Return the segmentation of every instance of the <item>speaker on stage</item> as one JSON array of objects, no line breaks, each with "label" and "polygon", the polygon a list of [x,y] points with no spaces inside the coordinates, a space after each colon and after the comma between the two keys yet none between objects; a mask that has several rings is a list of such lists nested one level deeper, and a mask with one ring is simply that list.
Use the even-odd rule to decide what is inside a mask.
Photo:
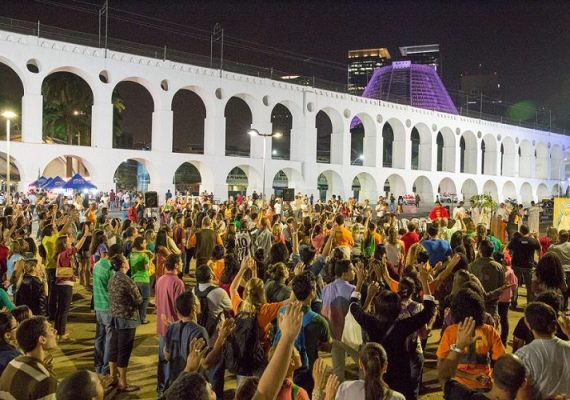
[{"label": "speaker on stage", "polygon": [[291,188],[286,188],[288,189],[283,189],[283,201],[290,202],[294,201],[295,199],[295,190]]},{"label": "speaker on stage", "polygon": [[150,208],[157,208],[159,207],[158,202],[158,195],[156,191],[148,191],[150,192],[145,192],[144,197],[144,199],[145,207]]}]

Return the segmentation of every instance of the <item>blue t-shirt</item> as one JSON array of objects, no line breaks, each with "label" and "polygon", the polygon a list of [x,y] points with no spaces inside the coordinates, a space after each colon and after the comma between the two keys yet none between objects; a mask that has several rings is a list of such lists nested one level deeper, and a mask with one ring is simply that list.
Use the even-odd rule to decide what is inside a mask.
[{"label": "blue t-shirt", "polygon": [[452,256],[452,250],[450,244],[446,240],[438,239],[430,239],[422,241],[422,244],[426,250],[429,256],[429,264],[433,267],[440,261],[444,262],[448,256]]}]

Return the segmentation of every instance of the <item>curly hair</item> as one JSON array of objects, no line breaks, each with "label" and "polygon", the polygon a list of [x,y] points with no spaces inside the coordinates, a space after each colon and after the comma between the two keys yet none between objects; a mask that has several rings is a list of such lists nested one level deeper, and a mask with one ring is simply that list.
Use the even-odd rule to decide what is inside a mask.
[{"label": "curly hair", "polygon": [[451,315],[454,323],[462,322],[466,317],[471,317],[475,320],[476,326],[482,326],[484,319],[485,307],[483,299],[480,295],[473,290],[469,289],[460,289],[453,298],[451,305]]},{"label": "curly hair", "polygon": [[539,283],[549,288],[553,289],[562,288],[564,281],[564,273],[559,256],[553,253],[546,253],[538,262],[535,273]]}]

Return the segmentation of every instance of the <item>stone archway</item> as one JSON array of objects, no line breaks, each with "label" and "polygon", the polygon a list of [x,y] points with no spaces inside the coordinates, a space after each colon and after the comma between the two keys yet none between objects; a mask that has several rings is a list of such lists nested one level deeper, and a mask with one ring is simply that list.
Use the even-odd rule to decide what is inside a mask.
[{"label": "stone archway", "polygon": [[176,169],[173,179],[173,183],[176,191],[177,192],[187,193],[191,195],[199,195],[200,191],[200,186],[202,182],[202,177],[199,170],[197,166],[190,162],[185,162]]},{"label": "stone archway", "polygon": [[530,204],[530,202],[534,200],[533,191],[531,186],[530,183],[526,182],[521,185],[520,194],[521,201],[525,206],[529,204]]},{"label": "stone archway", "polygon": [[421,201],[428,204],[433,204],[435,196],[434,195],[433,187],[431,183],[427,177],[423,176],[418,176],[415,180],[412,187],[412,191],[420,196]]},{"label": "stone archway", "polygon": [[468,201],[471,197],[477,195],[478,193],[478,189],[476,184],[474,180],[472,179],[468,179],[463,182],[461,189],[461,193],[464,201]]},{"label": "stone archway", "polygon": [[343,180],[340,174],[335,171],[331,170],[324,170],[319,176],[317,182],[317,188],[320,193],[320,199],[327,199],[332,198],[333,195],[340,196],[341,198],[345,198],[344,187]]},{"label": "stone archway", "polygon": [[146,192],[151,181],[149,172],[143,161],[135,159],[128,159],[120,164],[117,168],[114,174],[113,180],[115,184],[116,192],[124,190],[142,192]]}]

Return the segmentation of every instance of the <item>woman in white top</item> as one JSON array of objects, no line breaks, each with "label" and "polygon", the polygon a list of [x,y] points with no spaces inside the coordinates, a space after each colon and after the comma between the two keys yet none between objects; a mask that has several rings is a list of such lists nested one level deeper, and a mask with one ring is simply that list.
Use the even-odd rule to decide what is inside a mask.
[{"label": "woman in white top", "polygon": [[391,390],[383,380],[383,376],[388,367],[388,361],[386,352],[380,344],[372,342],[368,342],[361,350],[359,360],[360,367],[364,373],[364,380],[346,381],[340,385],[335,398],[337,400],[405,400],[405,398],[401,393]]}]

